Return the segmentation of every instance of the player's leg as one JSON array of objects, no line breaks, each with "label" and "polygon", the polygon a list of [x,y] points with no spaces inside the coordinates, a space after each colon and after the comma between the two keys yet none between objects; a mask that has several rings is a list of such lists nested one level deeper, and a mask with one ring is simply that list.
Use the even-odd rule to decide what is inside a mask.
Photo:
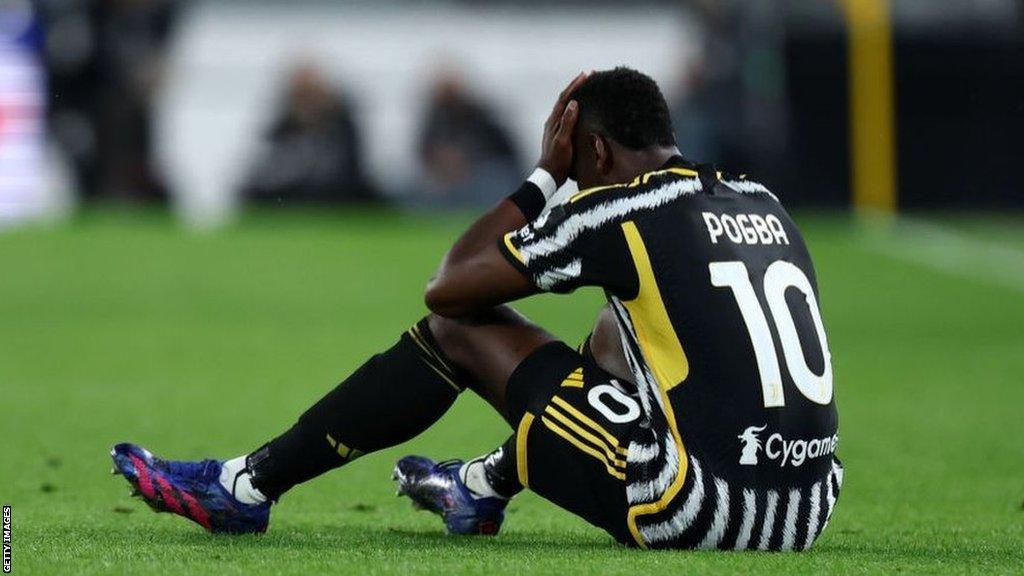
[{"label": "player's leg", "polygon": [[292,487],[343,465],[360,456],[407,441],[427,429],[445,413],[463,389],[471,385],[470,376],[459,368],[441,349],[430,326],[429,318],[424,318],[402,335],[397,343],[389,349],[372,357],[339,385],[306,411],[290,429],[238,462],[251,476],[253,486],[268,498],[275,500]]},{"label": "player's leg", "polygon": [[[515,429],[521,418],[521,413],[509,414],[506,402],[507,385],[519,364],[541,346],[553,342],[554,337],[510,308],[502,307],[476,319],[456,321],[436,317],[431,317],[431,326],[442,347],[456,362],[470,370],[474,381],[478,383],[476,391],[493,405]],[[517,476],[516,463],[516,436],[514,434],[491,452],[470,460],[461,466],[458,475],[475,496],[492,497],[508,500],[524,489]],[[620,345],[618,328],[611,308],[605,307],[599,315],[590,336],[580,349],[587,361],[627,382],[631,379]]]},{"label": "player's leg", "polygon": [[244,466],[250,470],[254,487],[271,499],[276,499],[293,486],[340,466],[358,456],[402,443],[424,431],[445,413],[461,389],[469,387],[491,402],[500,413],[504,411],[504,387],[512,371],[534,348],[554,338],[508,307],[502,307],[470,319],[452,320],[432,315],[417,323],[393,348],[373,358],[306,412],[291,429],[247,457]]},{"label": "player's leg", "polygon": [[[304,413],[293,427],[250,454],[223,462],[211,460],[198,463],[162,461],[134,444],[120,444],[112,452],[117,468],[153,507],[179,513],[211,529],[235,532],[265,530],[267,502],[276,500],[291,487],[336,468],[364,454],[401,443],[421,433],[445,413],[463,387],[472,387],[504,414],[504,386],[510,372],[534,348],[553,338],[509,308],[500,308],[472,319],[454,321],[431,316],[414,325],[394,346],[371,359]],[[210,514],[210,509],[248,511],[253,506],[253,520],[240,523],[221,521],[223,514]],[[199,492],[178,489],[177,484],[206,487]],[[453,351],[454,359],[445,350]]]},{"label": "player's leg", "polygon": [[[578,353],[561,342],[552,341],[539,346],[521,362],[508,377],[506,415],[516,423],[517,432],[493,453],[465,464],[436,464],[420,456],[403,457],[396,467],[400,491],[410,496],[420,506],[441,514],[450,532],[496,531],[501,519],[495,500],[513,495],[525,486],[563,508],[610,532],[619,542],[633,542],[626,524],[625,462],[628,444],[641,412],[630,384],[621,382],[598,366],[591,355]],[[476,526],[490,529],[472,530]]]},{"label": "player's leg", "polygon": [[[450,532],[461,534],[495,534],[503,521],[503,512],[508,500],[523,489],[515,472],[514,437],[490,454],[466,463],[456,459],[438,463],[427,458],[416,456],[403,458],[395,468],[394,476],[399,482],[399,491],[411,497],[418,506],[442,515]],[[510,409],[506,400],[506,386],[519,366],[536,351],[556,342],[554,337],[509,307],[499,307],[471,318],[449,319],[437,316],[430,317],[430,327],[440,346],[447,356],[468,375],[473,390],[488,401],[514,428],[519,419]],[[419,486],[416,491],[405,491],[411,485]]]},{"label": "player's leg", "polygon": [[[134,444],[120,444],[112,450],[115,468],[151,506],[183,515],[214,531],[247,532],[265,530],[269,505],[293,486],[338,467],[363,454],[401,443],[425,430],[446,412],[470,378],[441,352],[426,317],[401,336],[395,345],[371,358],[303,414],[291,428],[252,453],[227,461],[178,462],[156,459],[149,452]],[[238,518],[228,519],[233,512]]]},{"label": "player's leg", "polygon": [[554,341],[555,337],[510,307],[500,306],[470,318],[450,319],[435,315],[428,316],[429,326],[441,350],[467,377],[468,387],[490,403],[514,428],[516,421],[509,418],[506,405],[506,386],[511,376],[520,363],[539,347]]},{"label": "player's leg", "polygon": [[[493,451],[468,461],[461,472],[468,486],[476,493],[509,499],[523,489],[517,478],[515,456],[515,434]],[[632,378],[622,349],[618,328],[613,311],[607,305],[599,314],[590,335],[579,349],[585,362],[597,366],[609,374],[632,386]],[[494,378],[502,378],[501,391],[503,400],[507,383],[513,372],[506,366],[500,374],[493,375]],[[519,420],[514,414],[510,419],[510,423],[515,427]],[[500,412],[505,413],[504,407]]]}]

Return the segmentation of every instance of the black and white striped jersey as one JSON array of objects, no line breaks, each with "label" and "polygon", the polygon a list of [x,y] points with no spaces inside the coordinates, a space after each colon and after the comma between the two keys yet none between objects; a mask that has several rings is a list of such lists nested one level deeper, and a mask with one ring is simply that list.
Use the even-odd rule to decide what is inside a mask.
[{"label": "black and white striped jersey", "polygon": [[639,545],[647,547],[802,549],[810,545],[827,524],[842,482],[843,469],[834,455],[838,441],[838,417],[833,396],[831,359],[819,308],[815,272],[801,234],[774,195],[758,183],[692,165],[677,156],[661,170],[644,174],[628,184],[584,190],[524,227],[505,236],[499,244],[506,257],[542,290],[565,294],[581,286],[603,287],[618,320],[623,346],[636,381],[641,416],[630,443],[626,475],[630,530]]}]

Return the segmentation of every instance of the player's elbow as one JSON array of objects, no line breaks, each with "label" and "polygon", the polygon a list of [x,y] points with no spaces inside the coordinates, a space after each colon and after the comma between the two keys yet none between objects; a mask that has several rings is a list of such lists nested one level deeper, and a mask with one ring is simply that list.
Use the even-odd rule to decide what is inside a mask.
[{"label": "player's elbow", "polygon": [[430,287],[429,286],[424,295],[424,301],[428,309],[432,312],[441,316],[447,316],[447,303],[438,292]]},{"label": "player's elbow", "polygon": [[464,307],[460,305],[457,299],[453,297],[451,288],[441,278],[434,278],[428,285],[424,295],[424,301],[428,309],[435,314],[443,317],[452,318],[457,317],[465,313]]},{"label": "player's elbow", "polygon": [[472,313],[472,309],[453,301],[444,299],[443,297],[431,296],[429,292],[425,298],[425,302],[429,310],[438,316],[446,318],[454,319],[466,316]]}]

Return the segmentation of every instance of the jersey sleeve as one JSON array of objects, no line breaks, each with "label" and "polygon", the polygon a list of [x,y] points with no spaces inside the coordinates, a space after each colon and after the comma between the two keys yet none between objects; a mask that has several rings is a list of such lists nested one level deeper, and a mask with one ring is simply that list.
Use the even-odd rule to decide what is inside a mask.
[{"label": "jersey sleeve", "polygon": [[602,222],[600,215],[588,210],[581,210],[571,203],[567,202],[553,208],[519,230],[507,233],[499,242],[499,249],[507,259],[543,292],[568,293],[582,286],[597,286],[616,294],[626,294],[635,289],[635,274],[619,222]]}]

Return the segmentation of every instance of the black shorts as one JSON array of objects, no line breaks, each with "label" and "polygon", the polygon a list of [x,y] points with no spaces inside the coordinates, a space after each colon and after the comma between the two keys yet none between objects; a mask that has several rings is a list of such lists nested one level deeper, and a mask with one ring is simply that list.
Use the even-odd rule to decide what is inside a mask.
[{"label": "black shorts", "polygon": [[510,414],[518,424],[516,435],[517,470],[521,483],[546,499],[603,529],[625,545],[634,543],[627,524],[628,508],[625,477],[629,441],[640,419],[640,410],[632,384],[620,381],[599,367],[591,354],[578,352],[561,342],[552,342],[537,349],[516,368],[508,383],[507,398]]}]

